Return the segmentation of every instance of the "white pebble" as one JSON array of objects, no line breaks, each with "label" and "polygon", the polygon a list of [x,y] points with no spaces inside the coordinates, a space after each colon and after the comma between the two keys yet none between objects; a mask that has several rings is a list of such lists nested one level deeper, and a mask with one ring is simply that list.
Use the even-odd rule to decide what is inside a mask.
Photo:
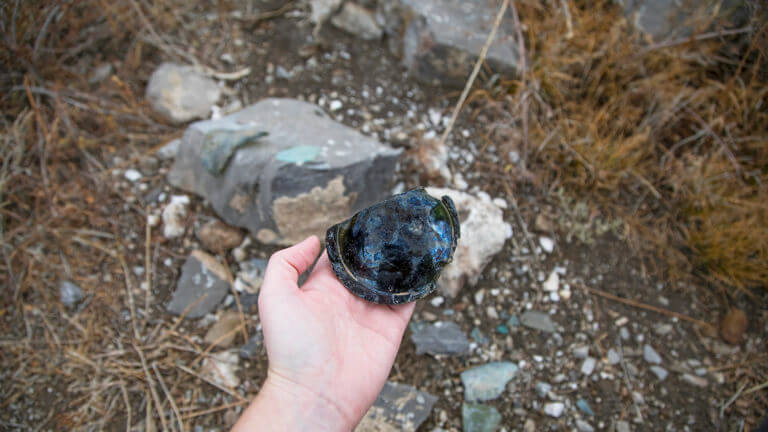
[{"label": "white pebble", "polygon": [[552,253],[554,249],[554,240],[548,237],[543,237],[543,236],[539,238],[539,243],[541,247],[544,251],[548,253]]},{"label": "white pebble", "polygon": [[132,182],[135,182],[142,178],[142,174],[137,170],[133,169],[129,169],[125,171],[124,176],[126,179]]},{"label": "white pebble", "polygon": [[544,409],[545,414],[555,418],[559,418],[562,414],[564,412],[565,406],[562,402],[554,402],[545,404]]}]

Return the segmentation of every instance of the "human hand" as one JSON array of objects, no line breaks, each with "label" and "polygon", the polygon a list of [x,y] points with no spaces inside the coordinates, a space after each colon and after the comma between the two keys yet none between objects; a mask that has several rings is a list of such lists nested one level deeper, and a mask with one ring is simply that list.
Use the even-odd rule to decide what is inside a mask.
[{"label": "human hand", "polygon": [[259,298],[259,310],[269,362],[268,376],[259,394],[235,427],[235,431],[275,429],[352,430],[373,403],[386,381],[414,308],[414,303],[395,306],[373,304],[353,295],[336,278],[326,252],[321,256],[306,283],[300,289],[297,284],[298,276],[311,266],[320,246],[318,238],[313,236],[292,247],[279,251],[270,258]]}]

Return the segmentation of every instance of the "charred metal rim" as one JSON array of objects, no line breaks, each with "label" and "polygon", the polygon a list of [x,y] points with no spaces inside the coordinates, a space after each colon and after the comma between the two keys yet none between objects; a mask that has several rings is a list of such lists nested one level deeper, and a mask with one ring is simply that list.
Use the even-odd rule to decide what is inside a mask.
[{"label": "charred metal rim", "polygon": [[363,284],[356,279],[341,258],[339,244],[338,246],[339,231],[349,220],[333,226],[328,231],[326,237],[326,247],[333,270],[337,277],[346,288],[355,295],[366,300],[374,303],[395,305],[410,302],[424,297],[435,290],[436,286],[436,281],[434,280],[416,290],[413,290],[401,293],[394,293],[384,292]]}]

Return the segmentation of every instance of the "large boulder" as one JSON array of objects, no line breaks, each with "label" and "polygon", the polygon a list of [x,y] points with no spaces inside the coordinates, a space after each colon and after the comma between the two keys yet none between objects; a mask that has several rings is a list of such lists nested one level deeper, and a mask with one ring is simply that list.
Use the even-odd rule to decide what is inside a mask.
[{"label": "large boulder", "polygon": [[511,237],[512,227],[504,221],[502,209],[495,205],[487,195],[482,193],[477,196],[451,189],[435,188],[426,188],[429,194],[436,197],[447,195],[453,200],[459,215],[461,234],[453,259],[452,263],[445,267],[438,281],[438,289],[446,296],[455,297],[463,286],[467,283],[471,285],[477,283],[485,267],[498,252],[502,249],[507,238]]},{"label": "large boulder", "polygon": [[[499,2],[486,0],[467,1],[461,0],[393,0],[379,2],[377,11],[384,24],[384,30],[389,39],[390,50],[401,56],[404,64],[415,77],[428,83],[459,87],[464,85],[480,52],[488,37],[498,11]],[[519,59],[513,22],[510,14],[506,14],[488,51],[486,62],[496,72],[511,74],[517,69]]]},{"label": "large boulder", "polygon": [[271,244],[293,244],[313,234],[323,238],[328,227],[349,217],[357,211],[385,198],[389,193],[389,186],[400,152],[331,119],[316,105],[292,99],[265,99],[258,103],[221,119],[194,123],[185,132],[169,176],[170,183],[177,187],[193,192],[207,199],[218,214],[228,224],[249,229],[260,242]]}]

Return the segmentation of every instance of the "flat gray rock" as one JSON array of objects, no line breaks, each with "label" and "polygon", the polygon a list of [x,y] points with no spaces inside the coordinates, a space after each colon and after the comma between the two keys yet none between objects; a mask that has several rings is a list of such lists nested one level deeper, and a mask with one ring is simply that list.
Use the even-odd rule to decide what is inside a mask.
[{"label": "flat gray rock", "polygon": [[170,122],[179,123],[206,117],[210,114],[211,108],[219,99],[221,95],[221,91],[215,81],[199,72],[194,67],[170,63],[162,63],[152,74],[146,87],[146,97],[155,111],[167,118]]},{"label": "flat gray rock", "polygon": [[520,320],[521,324],[527,327],[550,333],[556,332],[555,326],[550,317],[547,313],[536,311],[526,311],[521,315]]},{"label": "flat gray rock", "polygon": [[464,432],[495,432],[501,420],[501,415],[495,407],[483,404],[467,403],[465,402],[462,407],[462,423]]},{"label": "flat gray rock", "polygon": [[653,348],[653,347],[646,343],[643,348],[643,357],[646,362],[654,364],[659,364],[663,361],[661,357]]},{"label": "flat gray rock", "polygon": [[743,0],[726,0],[721,2],[685,0],[681,1],[659,0],[623,0],[618,3],[623,6],[625,14],[637,29],[649,35],[657,41],[672,38],[689,37],[697,27],[708,24],[712,25],[716,28],[723,27],[732,27],[744,25],[748,20],[747,3]]},{"label": "flat gray rock", "polygon": [[185,318],[199,318],[214,310],[231,289],[232,277],[227,267],[220,263],[212,256],[197,249],[191,253],[182,268],[180,277],[167,309],[171,313],[180,315],[186,311]]},{"label": "flat gray rock", "polygon": [[416,353],[421,354],[425,353],[436,354],[461,355],[469,353],[469,341],[464,333],[456,323],[448,321],[439,321],[434,323],[420,322],[415,322],[410,325],[411,331],[411,339],[416,346]]},{"label": "flat gray rock", "polygon": [[[464,85],[481,50],[487,39],[498,11],[499,2],[486,0],[469,1],[457,0],[393,0],[379,3],[379,14],[385,23],[385,31],[391,40],[390,49],[401,56],[404,64],[415,77],[428,83],[459,87]],[[495,72],[512,73],[517,69],[519,59],[512,17],[508,11],[504,17],[485,60]]]},{"label": "flat gray rock", "polygon": [[261,243],[287,245],[296,243],[313,234],[323,238],[328,227],[345,219],[361,209],[387,197],[394,168],[401,151],[393,149],[331,119],[316,105],[292,99],[265,99],[258,103],[221,119],[194,123],[185,132],[169,176],[172,185],[200,195],[209,201],[216,212],[228,224],[249,229]]},{"label": "flat gray rock", "polygon": [[391,431],[416,431],[429,415],[438,398],[426,392],[421,391],[409,385],[387,382],[372,406],[354,431],[358,432]]},{"label": "flat gray rock", "polygon": [[504,391],[508,382],[516,375],[518,368],[514,363],[508,362],[493,362],[472,368],[462,372],[461,377],[464,388],[464,394],[465,400],[470,402],[479,401],[486,401],[498,398]]}]

